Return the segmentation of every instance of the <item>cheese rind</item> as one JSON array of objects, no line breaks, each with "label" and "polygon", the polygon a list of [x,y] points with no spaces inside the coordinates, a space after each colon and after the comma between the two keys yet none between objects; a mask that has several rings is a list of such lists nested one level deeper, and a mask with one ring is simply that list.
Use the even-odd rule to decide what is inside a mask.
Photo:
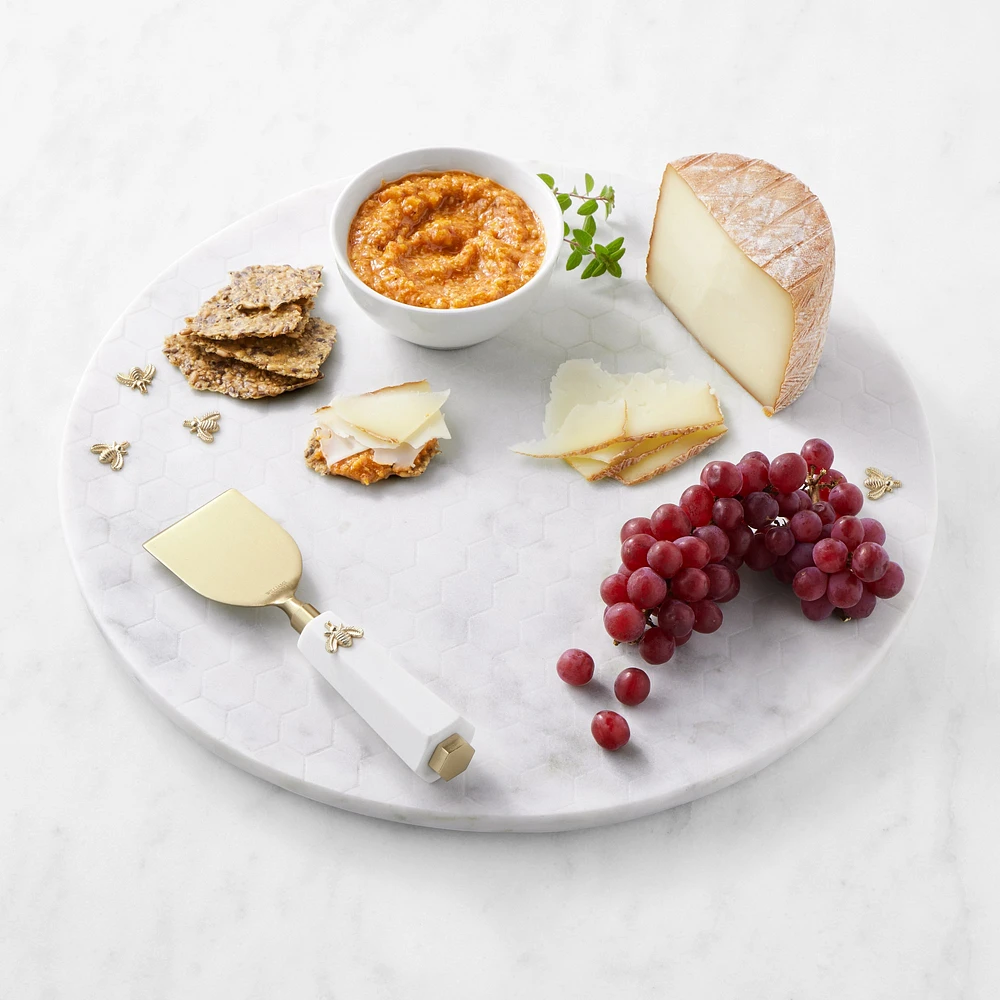
[{"label": "cheese rind", "polygon": [[817,197],[800,180],[764,161],[718,153],[687,157],[667,165],[661,186],[647,262],[647,279],[652,288],[710,354],[760,402],[768,416],[793,402],[811,380],[821,355],[828,322],[835,267],[834,243],[829,220]]}]

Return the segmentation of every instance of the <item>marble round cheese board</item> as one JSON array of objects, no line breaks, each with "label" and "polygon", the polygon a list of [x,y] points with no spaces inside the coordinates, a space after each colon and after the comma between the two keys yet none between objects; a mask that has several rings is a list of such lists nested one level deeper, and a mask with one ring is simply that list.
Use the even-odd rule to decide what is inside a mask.
[{"label": "marble round cheese board", "polygon": [[[929,562],[937,517],[932,448],[919,399],[899,360],[858,308],[837,288],[825,353],[813,383],[797,402],[771,419],[694,341],[644,283],[644,260],[656,196],[654,184],[616,177],[617,207],[607,227],[627,240],[621,281],[558,271],[537,310],[490,342],[447,353],[418,348],[382,332],[350,301],[333,266],[327,223],[343,179],[299,193],[243,219],[195,248],[146,288],[105,336],[82,379],[69,415],[61,459],[61,505],[66,538],[83,593],[101,629],[145,694],[186,732],[238,767],[297,793],[358,813],[414,824],[469,831],[552,831],[611,823],[650,814],[725,787],[774,761],[828,723],[863,687],[912,607]],[[887,527],[887,547],[908,574],[904,591],[865,621],[808,623],[787,586],[744,568],[742,594],[724,607],[724,625],[715,635],[697,635],[665,666],[651,668],[653,694],[638,708],[622,709],[632,728],[632,743],[615,754],[598,748],[588,730],[594,711],[619,707],[610,688],[624,665],[643,665],[634,648],[613,646],[602,629],[599,582],[617,567],[619,524],[678,497],[710,457],[736,460],[748,450],[795,451],[810,436],[823,436],[836,448],[836,467],[860,485],[866,465],[879,466],[905,485],[864,510]],[[303,599],[353,615],[420,679],[476,724],[476,755],[469,770],[449,783],[418,780],[301,657],[284,615],[274,609],[242,609],[213,604],[190,591],[142,549],[143,541],[231,486],[237,488],[290,531],[304,553]],[[513,455],[508,445],[539,436],[549,380],[561,361],[592,357],[613,372],[669,367],[677,376],[707,379],[717,391],[730,432],[699,459],[640,486],[587,482],[565,464]],[[252,263],[324,264],[325,284],[313,312],[338,326],[338,340],[320,383],[272,400],[247,402],[192,390],[159,352],[163,340],[237,269]],[[313,412],[335,392],[357,392],[421,377],[452,392],[444,411],[453,435],[423,477],[371,486],[315,475],[302,461]],[[555,659],[569,645],[589,649],[598,663],[594,682],[576,690],[557,679]],[[182,422],[212,409],[221,412],[221,428],[210,445],[188,432]],[[119,384],[114,375],[152,363],[158,371],[146,395]],[[121,472],[97,461],[92,443],[130,441]],[[581,180],[583,171],[546,168],[564,185]]]}]

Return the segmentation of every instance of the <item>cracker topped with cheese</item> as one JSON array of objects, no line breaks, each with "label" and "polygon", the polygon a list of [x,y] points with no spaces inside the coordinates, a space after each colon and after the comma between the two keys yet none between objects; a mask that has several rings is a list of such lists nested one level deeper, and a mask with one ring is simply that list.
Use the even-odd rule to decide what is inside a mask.
[{"label": "cracker topped with cheese", "polygon": [[451,436],[440,409],[449,397],[449,390],[435,392],[425,380],[390,386],[359,395],[340,395],[315,412],[313,433],[307,446],[305,458],[307,465],[317,473],[353,479],[367,486],[391,476],[410,478],[423,474],[431,460],[439,451],[438,442]]}]

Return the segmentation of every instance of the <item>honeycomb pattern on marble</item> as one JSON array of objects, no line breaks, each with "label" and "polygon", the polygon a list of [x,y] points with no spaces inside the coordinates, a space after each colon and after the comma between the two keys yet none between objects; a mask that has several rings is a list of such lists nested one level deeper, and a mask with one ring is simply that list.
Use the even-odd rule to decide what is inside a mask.
[{"label": "honeycomb pattern on marble", "polygon": [[[354,811],[417,823],[468,829],[557,829],[629,818],[691,799],[758,769],[818,729],[858,690],[904,617],[928,562],[936,515],[932,457],[920,404],[897,360],[842,295],[836,299],[827,350],[816,379],[798,404],[769,421],[739,387],[703,353],[646,286],[641,270],[655,191],[622,177],[615,223],[629,247],[620,283],[557,273],[540,308],[512,330],[480,346],[457,352],[427,352],[381,333],[350,302],[333,269],[325,223],[340,184],[313,189],[245,219],[198,247],[153,283],[108,333],[85,374],[69,418],[65,441],[63,507],[67,537],[83,589],[99,624],[141,684],[179,723],[233,762],[280,785]],[[782,452],[817,433],[832,439],[839,467],[857,481],[870,463],[901,477],[905,488],[875,506],[888,527],[891,552],[908,570],[908,590],[866,622],[811,624],[799,616],[789,591],[744,571],[744,589],[716,635],[696,637],[666,666],[651,669],[654,691],[645,705],[627,711],[634,741],[616,756],[599,750],[589,737],[589,718],[599,708],[616,707],[610,684],[635,651],[612,647],[601,629],[598,581],[616,566],[620,521],[676,497],[698,474],[695,465],[635,488],[586,483],[565,466],[512,456],[508,443],[537,435],[550,374],[570,357],[591,357],[620,372],[665,366],[715,385],[732,431],[711,454],[732,459],[753,448]],[[282,615],[271,609],[235,609],[212,604],[189,591],[141,549],[142,541],[230,486],[238,488],[291,531],[305,554],[301,597],[366,625],[411,671],[477,724],[477,758],[468,772],[448,785],[419,782],[302,659]],[[328,265],[316,311],[341,331],[323,383],[277,399],[250,403],[193,392],[159,354],[160,342],[238,267],[269,261]],[[337,390],[357,391],[419,376],[453,392],[445,411],[455,435],[423,478],[371,487],[316,477],[300,461],[312,411]],[[585,689],[567,689],[553,671],[558,652],[573,644],[592,650],[598,662],[597,680]],[[92,441],[126,438],[133,443],[123,472],[113,473],[87,453]],[[210,446],[191,436],[180,422],[210,407],[222,411],[222,428]],[[116,385],[113,373],[153,361],[159,372],[147,396]]]}]

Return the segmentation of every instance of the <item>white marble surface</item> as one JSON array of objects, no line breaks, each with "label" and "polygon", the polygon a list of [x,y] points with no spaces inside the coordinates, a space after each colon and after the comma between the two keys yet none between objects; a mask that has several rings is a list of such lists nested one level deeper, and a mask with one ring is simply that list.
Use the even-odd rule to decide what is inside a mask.
[{"label": "white marble surface", "polygon": [[[978,3],[803,3],[781,10],[735,3],[595,5],[321,4],[7,5],[0,40],[5,156],[0,163],[0,254],[4,297],[2,427],[5,446],[0,641],[0,995],[15,997],[378,997],[622,995],[716,997],[989,998],[1000,987],[998,819],[994,771],[1000,749],[996,564],[1000,535],[981,535],[971,521],[997,489],[995,290],[1000,199],[994,14]],[[52,457],[72,390],[98,340],[139,287],[190,246],[250,210],[405,146],[453,141],[655,178],[668,156],[717,146],[760,154],[802,174],[823,197],[838,232],[839,275],[910,365],[929,416],[941,473],[941,524],[930,578],[906,630],[861,697],[817,737],[755,778],[671,812],[605,830],[537,837],[472,836],[408,828],[345,814],[292,796],[235,770],[179,734],[129,683],[85,611],[59,534]],[[402,101],[404,124],[385,124]]]}]

